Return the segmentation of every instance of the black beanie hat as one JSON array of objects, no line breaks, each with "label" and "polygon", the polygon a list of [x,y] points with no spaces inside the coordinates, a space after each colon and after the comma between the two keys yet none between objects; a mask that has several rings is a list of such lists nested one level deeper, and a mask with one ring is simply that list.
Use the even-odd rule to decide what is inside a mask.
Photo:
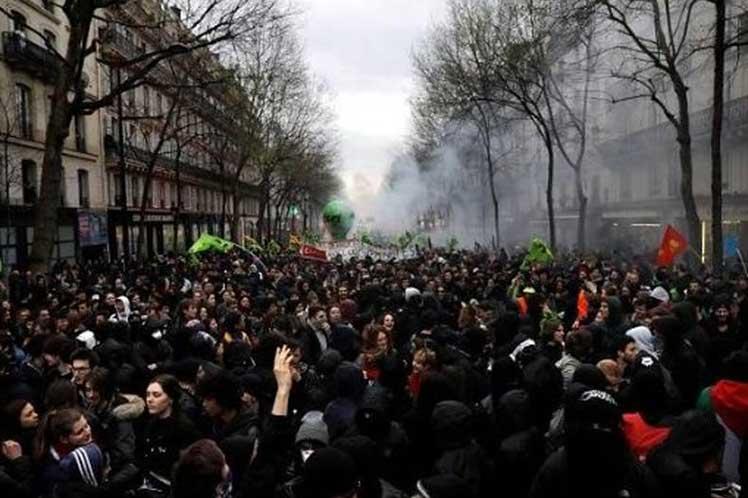
[{"label": "black beanie hat", "polygon": [[328,447],[316,451],[309,457],[304,466],[302,481],[302,497],[307,498],[332,498],[339,495],[345,495],[356,489],[358,483],[354,461],[348,454],[336,448]]},{"label": "black beanie hat", "polygon": [[567,425],[567,430],[571,427],[580,428],[605,430],[614,429],[620,426],[621,422],[621,411],[618,405],[612,396],[605,391],[597,390],[587,390],[583,392],[566,407],[565,416],[565,421]]}]

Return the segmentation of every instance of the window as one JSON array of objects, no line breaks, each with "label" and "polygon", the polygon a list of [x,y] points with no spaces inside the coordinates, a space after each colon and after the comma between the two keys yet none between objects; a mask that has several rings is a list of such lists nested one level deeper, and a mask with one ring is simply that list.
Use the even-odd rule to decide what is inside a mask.
[{"label": "window", "polygon": [[89,174],[87,170],[83,169],[78,169],[78,181],[79,203],[79,207],[89,207],[90,204],[89,199]]},{"label": "window", "polygon": [[163,98],[161,94],[157,92],[156,97],[156,112],[160,114],[163,114]]},{"label": "window", "polygon": [[22,168],[23,200],[24,204],[31,204],[35,203],[37,196],[36,192],[37,178],[37,171],[35,162],[31,160],[23,160],[21,164]]},{"label": "window", "polygon": [[659,169],[655,164],[649,168],[648,178],[649,194],[650,197],[658,197],[660,194],[660,174]]},{"label": "window", "polygon": [[27,86],[23,84],[16,84],[16,115],[18,132],[21,137],[27,139],[32,139],[32,123],[31,100],[31,89]]},{"label": "window", "polygon": [[74,124],[75,140],[76,150],[82,152],[86,152],[85,127],[85,120],[84,116],[80,115],[76,115],[74,118]]},{"label": "window", "polygon": [[620,201],[626,201],[631,200],[631,172],[623,171],[620,175]]},{"label": "window", "polygon": [[143,103],[144,113],[146,116],[150,115],[150,91],[148,87],[144,85],[143,90]]},{"label": "window", "polygon": [[13,32],[14,31],[19,34],[25,36],[27,28],[27,22],[26,17],[22,14],[16,11],[11,11],[12,21]]},{"label": "window", "polygon": [[118,174],[114,174],[110,176],[111,180],[110,187],[110,203],[113,202],[112,205],[121,207],[122,205],[121,184],[120,186],[121,176]]},{"label": "window", "polygon": [[158,207],[162,209],[166,208],[166,184],[162,179],[158,184]]},{"label": "window", "polygon": [[140,186],[139,177],[132,175],[131,178],[131,205],[135,205],[135,206],[139,205],[140,199]]}]

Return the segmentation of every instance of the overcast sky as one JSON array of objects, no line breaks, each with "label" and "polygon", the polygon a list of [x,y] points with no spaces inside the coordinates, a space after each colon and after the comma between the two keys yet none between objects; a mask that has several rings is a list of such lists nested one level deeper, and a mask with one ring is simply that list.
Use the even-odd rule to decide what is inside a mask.
[{"label": "overcast sky", "polygon": [[340,140],[341,174],[346,187],[346,194],[355,202],[374,194],[394,155],[401,149],[409,128],[408,98],[412,94],[413,84],[410,57],[414,44],[423,37],[429,25],[443,14],[445,0],[300,0],[304,10],[302,38],[308,62],[313,72],[326,81],[333,94]]}]

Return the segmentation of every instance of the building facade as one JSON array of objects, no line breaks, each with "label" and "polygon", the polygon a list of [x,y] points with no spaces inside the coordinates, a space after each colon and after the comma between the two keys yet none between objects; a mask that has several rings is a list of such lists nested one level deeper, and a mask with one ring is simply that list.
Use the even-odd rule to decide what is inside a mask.
[{"label": "building facade", "polygon": [[[46,125],[50,112],[51,84],[57,75],[60,62],[55,53],[64,50],[67,42],[67,30],[58,7],[51,2],[36,0],[10,0],[2,2],[10,16],[0,16],[0,28],[2,32],[2,60],[0,66],[0,131],[2,134],[0,176],[2,191],[2,214],[0,221],[0,242],[3,263],[10,265],[25,261],[34,238],[32,212],[40,187]],[[78,225],[78,214],[104,209],[107,201],[105,193],[101,159],[102,155],[98,115],[75,118],[63,152],[63,188],[56,245],[53,254],[53,259],[73,259],[81,255]],[[94,98],[99,95],[98,76],[99,68],[92,57],[84,67],[83,92]]]},{"label": "building facade", "polygon": [[[188,89],[169,89],[170,81],[186,81],[196,69],[221,71],[218,61],[206,51],[169,64],[168,70],[160,65],[149,74],[148,83],[123,95],[122,101],[88,116],[75,117],[63,154],[64,182],[54,259],[79,260],[123,255],[124,229],[129,233],[129,254],[137,254],[141,226],[143,230],[141,255],[184,249],[204,231],[229,237],[232,223],[237,227],[236,239],[252,234],[259,209],[258,194],[250,165],[239,170],[236,137],[226,113],[230,99],[242,98],[218,86]],[[24,264],[33,240],[32,212],[40,186],[46,124],[49,116],[51,87],[67,43],[66,17],[55,4],[44,0],[1,0],[4,8],[13,16],[0,16],[2,35],[2,57],[0,61],[0,191],[0,245],[4,265]],[[107,94],[117,77],[124,77],[116,62],[129,59],[167,44],[170,33],[124,27],[150,24],[159,16],[170,16],[172,26],[179,26],[180,13],[155,0],[142,0],[105,12],[111,22],[96,20],[91,38],[97,37],[97,55],[86,58],[83,89],[91,100]],[[147,177],[151,179],[148,196],[142,196]],[[163,126],[171,109],[174,126]]]}]

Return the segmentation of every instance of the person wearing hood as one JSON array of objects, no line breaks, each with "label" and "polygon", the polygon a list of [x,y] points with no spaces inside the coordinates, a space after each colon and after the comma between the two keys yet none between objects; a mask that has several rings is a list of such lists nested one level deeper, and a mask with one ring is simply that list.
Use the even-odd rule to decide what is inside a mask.
[{"label": "person wearing hood", "polygon": [[336,398],[326,406],[324,413],[324,420],[327,425],[331,440],[340,436],[354,426],[357,409],[366,388],[366,380],[361,369],[353,363],[343,362],[337,369],[334,376],[335,382]]},{"label": "person wearing hood", "polygon": [[439,474],[453,474],[466,480],[475,496],[486,496],[494,489],[492,481],[493,477],[493,466],[491,461],[474,439],[473,434],[473,415],[470,409],[464,404],[458,401],[441,401],[436,405],[431,416],[431,425],[436,453],[436,460],[434,464],[434,473]]},{"label": "person wearing hood", "polygon": [[704,386],[705,376],[703,359],[699,357],[690,343],[684,340],[682,324],[677,318],[671,315],[657,317],[652,323],[656,338],[662,345],[662,351],[660,357],[660,362],[670,373],[673,382],[678,390],[683,408],[693,408],[701,390]]},{"label": "person wearing hood", "polygon": [[430,425],[431,416],[435,406],[442,401],[458,399],[456,390],[450,378],[441,372],[431,371],[424,375],[419,396],[415,400],[412,408],[403,416],[403,425],[410,443],[410,455],[409,472],[414,480],[428,476],[433,466],[433,461],[435,452],[433,432]]},{"label": "person wearing hood", "polygon": [[357,498],[407,498],[404,493],[382,478],[382,455],[379,447],[371,438],[361,435],[355,435],[337,439],[332,446],[344,452],[353,459],[354,463],[360,477],[360,483],[357,493]]},{"label": "person wearing hood", "polygon": [[692,410],[681,415],[667,439],[648,456],[647,463],[657,477],[668,496],[683,498],[708,498],[712,497],[711,486],[720,470],[725,435],[725,431],[713,414],[701,411]]},{"label": "person wearing hood", "polygon": [[635,341],[638,352],[641,352],[658,359],[658,354],[656,350],[655,338],[649,328],[644,326],[637,326],[627,331],[626,335]]},{"label": "person wearing hood", "polygon": [[533,406],[529,393],[522,389],[512,389],[501,396],[495,408],[495,422],[499,443],[495,460],[497,469],[501,469],[502,475],[501,484],[506,496],[527,496],[533,477],[543,463],[545,451],[543,434],[534,423]]},{"label": "person wearing hood", "polygon": [[125,296],[120,296],[115,299],[115,312],[109,317],[109,321],[115,323],[121,322],[128,324],[131,314],[130,303],[129,299]]},{"label": "person wearing hood", "polygon": [[748,437],[748,351],[738,351],[733,353],[725,360],[724,369],[724,377],[713,385],[703,391],[699,399],[698,408],[715,414],[717,420],[725,431],[725,445],[722,463],[722,473],[729,480],[733,482],[740,482],[744,488],[748,485],[748,446],[745,442]]},{"label": "person wearing hood", "polygon": [[359,476],[354,460],[345,452],[335,448],[324,448],[311,455],[305,464],[301,481],[295,489],[292,496],[299,498],[335,498],[344,497],[357,498],[360,485]]},{"label": "person wearing hood", "polygon": [[632,378],[630,395],[633,412],[623,414],[623,428],[629,447],[634,455],[643,463],[651,451],[662,443],[670,434],[673,421],[667,414],[667,394],[662,370],[654,366],[650,368],[640,368]]},{"label": "person wearing hood", "polygon": [[692,345],[699,356],[703,358],[709,358],[710,342],[710,338],[706,331],[700,324],[698,308],[692,303],[687,301],[675,304],[672,308],[673,315],[680,320],[685,331],[684,337]]},{"label": "person wearing hood", "polygon": [[554,452],[545,462],[535,477],[529,494],[529,498],[616,498],[624,496],[632,498],[656,498],[661,496],[656,481],[646,467],[635,460],[629,452],[621,427],[621,414],[619,406],[611,395],[605,391],[583,388],[568,397],[564,411],[565,441],[564,446]]},{"label": "person wearing hood", "polygon": [[604,324],[607,333],[609,337],[616,337],[625,333],[630,327],[623,310],[623,306],[619,298],[615,296],[605,296],[601,302],[600,311],[603,316]]}]

